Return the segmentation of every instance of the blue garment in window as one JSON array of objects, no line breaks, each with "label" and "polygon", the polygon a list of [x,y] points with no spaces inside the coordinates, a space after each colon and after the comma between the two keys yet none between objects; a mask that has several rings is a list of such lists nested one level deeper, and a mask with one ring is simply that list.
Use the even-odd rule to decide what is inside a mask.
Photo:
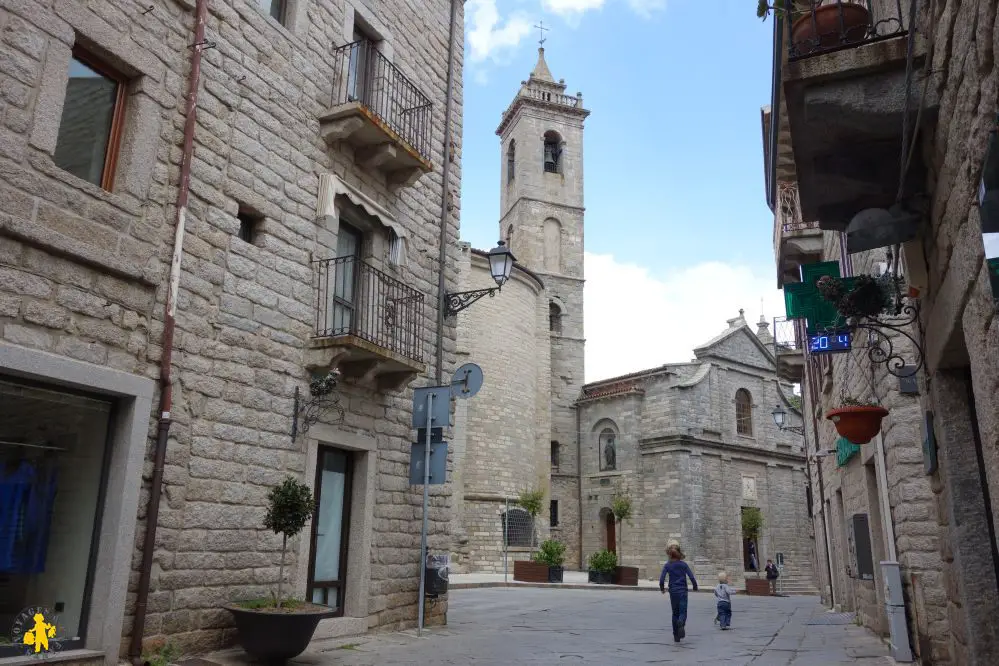
[{"label": "blue garment in window", "polygon": [[0,471],[0,572],[19,573],[17,568],[19,549],[24,537],[24,512],[30,496],[32,484],[35,477],[35,468],[25,460],[13,473],[5,475]]},{"label": "blue garment in window", "polygon": [[38,468],[25,460],[16,472],[0,481],[0,572],[22,574],[40,573],[44,571],[46,559],[53,505],[56,492],[56,474],[54,466],[48,465]]}]

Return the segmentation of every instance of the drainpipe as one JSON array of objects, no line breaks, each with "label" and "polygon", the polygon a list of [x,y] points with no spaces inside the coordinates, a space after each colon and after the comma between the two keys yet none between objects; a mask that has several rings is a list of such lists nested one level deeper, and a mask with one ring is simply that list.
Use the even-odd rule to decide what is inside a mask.
[{"label": "drainpipe", "polygon": [[[822,459],[814,457],[810,458],[816,461],[820,498],[820,506],[825,544],[825,561],[829,583],[830,607],[835,607],[836,603],[834,582],[832,573],[831,548],[831,543],[827,516],[822,463]],[[818,450],[820,441],[817,428],[817,422],[814,412],[814,408],[819,399],[817,391],[814,368],[809,363],[807,369],[808,386],[812,401],[810,413],[816,450]],[[806,364],[809,357],[806,353]]]},{"label": "drainpipe", "polygon": [[154,462],[148,503],[137,597],[129,653],[132,663],[137,666],[142,664],[142,641],[144,632],[162,484],[169,429],[171,424],[172,393],[171,370],[176,306],[178,294],[185,227],[200,75],[201,60],[209,0],[197,0],[195,11],[194,45],[191,58],[191,68],[186,105],[181,172],[176,203],[177,216],[169,279],[169,287],[164,308],[164,329],[160,365],[160,413],[154,455]]},{"label": "drainpipe", "polygon": [[463,5],[465,0],[451,0],[448,53],[447,84],[444,123],[442,188],[440,222],[438,265],[438,297],[435,372],[435,384],[440,385],[443,378],[444,338],[445,317],[446,285],[445,272],[449,210],[449,182],[451,159],[451,143],[452,139],[451,120],[454,92],[453,80],[454,76],[455,44],[454,34],[459,2]]},{"label": "drainpipe", "polygon": [[578,522],[579,562],[581,572],[584,566],[583,553],[583,499],[581,464],[581,441],[582,437],[581,428],[581,419],[580,408],[578,401],[575,407],[576,415],[577,463],[577,469],[575,473],[577,479],[578,501],[578,514],[579,518]]}]

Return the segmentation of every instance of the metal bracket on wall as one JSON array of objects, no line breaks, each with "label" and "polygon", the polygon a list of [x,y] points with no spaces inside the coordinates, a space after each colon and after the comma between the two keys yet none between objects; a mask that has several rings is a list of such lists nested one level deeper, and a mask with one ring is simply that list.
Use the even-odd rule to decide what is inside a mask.
[{"label": "metal bracket on wall", "polygon": [[[919,301],[913,300],[900,305],[890,319],[877,317],[865,318],[855,324],[855,328],[867,330],[869,335],[867,354],[872,363],[885,365],[887,371],[895,377],[902,378],[915,376],[924,363],[923,350],[919,342],[907,329],[919,320]],[[912,363],[907,363],[901,353],[895,350],[894,338],[901,336],[909,341],[916,357]]]},{"label": "metal bracket on wall", "polygon": [[489,288],[469,291],[448,293],[445,294],[445,316],[450,317],[455,315],[486,295],[493,297],[499,289],[498,287]]},{"label": "metal bracket on wall", "polygon": [[335,391],[340,374],[339,370],[334,370],[329,373],[310,382],[310,399],[302,400],[299,387],[295,387],[291,437],[292,443],[296,441],[299,430],[299,424],[301,420],[301,432],[304,434],[327,413],[331,410],[337,412],[337,417],[332,421],[335,425],[343,422],[346,412],[340,404],[340,396]]}]

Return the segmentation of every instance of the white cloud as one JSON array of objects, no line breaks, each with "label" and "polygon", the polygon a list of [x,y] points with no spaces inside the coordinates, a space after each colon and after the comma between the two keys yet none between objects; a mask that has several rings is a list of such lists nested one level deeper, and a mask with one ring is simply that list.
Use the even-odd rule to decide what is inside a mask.
[{"label": "white cloud", "polygon": [[645,18],[649,18],[652,14],[665,8],[667,3],[666,0],[627,0],[627,3],[632,10],[641,17]]},{"label": "white cloud", "polygon": [[472,63],[480,63],[488,59],[495,60],[519,45],[523,38],[530,32],[532,24],[526,14],[521,11],[514,12],[505,21],[501,21],[495,0],[469,0],[466,6],[466,14],[470,16],[470,28],[468,32],[468,42],[471,47],[470,59]]},{"label": "white cloud", "polygon": [[[581,14],[591,10],[600,9],[604,4],[605,0],[542,0],[542,5],[545,10],[551,13],[562,17],[568,19],[578,18]],[[629,0],[629,4],[632,2],[641,0]]]},{"label": "white cloud", "polygon": [[775,273],[755,274],[748,267],[709,262],[673,271],[664,278],[653,276],[645,267],[617,262],[612,255],[585,253],[585,293],[586,381],[590,382],[661,365],[670,362],[687,362],[693,358],[693,349],[725,330],[726,320],[737,316],[740,308],[745,309],[745,317],[755,332],[763,298],[764,313],[769,321],[784,313],[782,294],[776,287]]}]

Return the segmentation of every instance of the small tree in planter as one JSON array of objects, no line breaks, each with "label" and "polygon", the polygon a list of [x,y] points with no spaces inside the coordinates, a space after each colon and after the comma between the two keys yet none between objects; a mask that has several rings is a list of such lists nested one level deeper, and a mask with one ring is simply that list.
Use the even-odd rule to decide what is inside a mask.
[{"label": "small tree in planter", "polygon": [[530,549],[531,555],[530,559],[525,561],[519,560],[514,560],[514,580],[524,582],[548,582],[549,573],[547,565],[538,562],[534,556],[534,549],[536,542],[536,518],[541,512],[545,495],[544,491],[540,489],[522,491],[516,503],[530,515],[531,525]]},{"label": "small tree in planter", "polygon": [[[618,524],[617,532],[619,542],[617,551],[623,554],[623,521],[631,519],[633,512],[633,505],[630,496],[625,493],[620,493],[613,498],[611,505],[611,510]],[[620,585],[629,585],[638,586],[638,567],[617,566],[615,571],[616,583]]]},{"label": "small tree in planter", "polygon": [[841,406],[827,412],[826,418],[833,422],[838,433],[852,443],[858,445],[869,443],[880,431],[882,419],[889,414],[888,410],[881,406],[871,402],[866,402],[847,396],[842,399]]},{"label": "small tree in planter", "polygon": [[[756,545],[761,534],[764,522],[762,511],[756,507],[743,507],[741,514],[742,530],[743,538]],[[757,553],[756,579],[746,578],[746,588],[748,594],[769,594],[769,585],[767,581],[760,578],[759,554]]]},{"label": "small tree in planter", "polygon": [[615,572],[617,565],[617,558],[616,554],[606,549],[602,549],[591,554],[588,559],[588,580],[590,583],[607,584],[613,584],[615,579]]},{"label": "small tree in planter", "polygon": [[541,489],[523,491],[518,498],[518,504],[531,516],[531,548],[533,554],[533,549],[536,542],[536,518],[542,510],[545,492]]},{"label": "small tree in planter", "polygon": [[538,563],[543,564],[548,567],[548,575],[547,582],[552,583],[562,583],[564,570],[563,568],[566,545],[556,539],[548,539],[540,544],[539,550],[534,556],[534,561]]},{"label": "small tree in planter", "polygon": [[334,615],[335,611],[330,607],[283,597],[284,570],[288,540],[300,533],[316,510],[311,488],[289,476],[283,483],[270,491],[268,508],[264,521],[265,527],[282,536],[282,545],[277,594],[268,598],[235,603],[227,607],[234,616],[240,643],[246,652],[255,658],[271,663],[282,663],[299,655],[306,649],[320,620]]}]

